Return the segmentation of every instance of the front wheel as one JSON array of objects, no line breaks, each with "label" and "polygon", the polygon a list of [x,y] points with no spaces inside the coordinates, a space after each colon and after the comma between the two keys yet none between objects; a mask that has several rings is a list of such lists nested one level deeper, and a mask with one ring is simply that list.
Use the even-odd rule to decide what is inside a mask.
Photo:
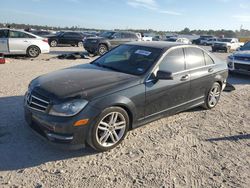
[{"label": "front wheel", "polygon": [[51,48],[52,47],[56,47],[58,44],[56,40],[52,40],[50,43]]},{"label": "front wheel", "polygon": [[27,56],[30,57],[34,58],[39,56],[40,53],[40,49],[36,46],[30,46],[27,50]]},{"label": "front wheel", "polygon": [[214,108],[217,104],[220,98],[221,92],[222,89],[220,84],[217,82],[215,82],[209,91],[206,96],[205,102],[203,106],[206,109],[210,109]]},{"label": "front wheel", "polygon": [[78,42],[77,46],[79,47],[83,47],[83,42]]},{"label": "front wheel", "polygon": [[108,52],[108,49],[106,45],[102,44],[100,44],[98,48],[98,54],[102,56],[103,55],[107,52]]},{"label": "front wheel", "polygon": [[96,123],[95,124],[92,128],[89,140],[89,143],[95,150],[100,151],[106,151],[111,149],[115,147],[122,142],[122,141],[125,137],[129,127],[129,117],[126,111],[123,109],[119,107],[111,107],[106,109],[102,112],[98,118]]}]

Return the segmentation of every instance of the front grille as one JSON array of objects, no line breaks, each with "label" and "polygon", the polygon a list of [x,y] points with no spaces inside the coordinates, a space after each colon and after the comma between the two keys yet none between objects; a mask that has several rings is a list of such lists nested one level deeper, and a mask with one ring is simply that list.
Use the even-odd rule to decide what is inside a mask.
[{"label": "front grille", "polygon": [[46,112],[48,108],[50,102],[49,99],[48,99],[33,91],[32,92],[28,92],[26,96],[26,103],[28,107],[34,110],[36,110],[42,112]]},{"label": "front grille", "polygon": [[234,65],[235,69],[239,69],[238,70],[240,69],[248,71],[250,71],[250,63],[249,65],[245,64],[241,64],[235,63]]},{"label": "front grille", "polygon": [[235,56],[234,58],[235,60],[246,61],[250,61],[250,57],[245,57]]}]

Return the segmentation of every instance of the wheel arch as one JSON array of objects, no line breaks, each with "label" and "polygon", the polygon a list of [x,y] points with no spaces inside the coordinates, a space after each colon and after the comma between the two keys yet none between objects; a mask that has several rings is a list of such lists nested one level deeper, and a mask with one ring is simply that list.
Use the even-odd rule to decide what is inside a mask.
[{"label": "wheel arch", "polygon": [[136,108],[134,104],[129,98],[122,96],[113,96],[111,97],[105,97],[100,100],[97,100],[93,105],[100,109],[104,110],[104,109],[112,107],[119,107],[126,111],[129,117],[129,130],[133,129],[133,124],[135,120],[136,116]]},{"label": "wheel arch", "polygon": [[108,51],[110,50],[110,46],[105,42],[104,41],[100,42],[98,46],[103,45],[105,45],[106,46]]}]

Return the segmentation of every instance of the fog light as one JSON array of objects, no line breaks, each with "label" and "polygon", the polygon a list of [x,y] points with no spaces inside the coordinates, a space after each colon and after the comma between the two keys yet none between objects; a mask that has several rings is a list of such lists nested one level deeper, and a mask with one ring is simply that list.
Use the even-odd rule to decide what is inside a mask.
[{"label": "fog light", "polygon": [[229,68],[233,68],[233,63],[232,62],[228,62],[228,66]]},{"label": "fog light", "polygon": [[74,126],[79,126],[86,125],[87,124],[89,120],[87,119],[83,119],[81,120],[80,120],[74,123]]}]

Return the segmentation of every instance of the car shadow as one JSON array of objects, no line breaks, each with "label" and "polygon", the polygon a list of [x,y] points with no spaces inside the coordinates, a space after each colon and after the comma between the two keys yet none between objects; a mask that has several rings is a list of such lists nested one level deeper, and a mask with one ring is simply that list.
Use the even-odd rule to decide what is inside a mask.
[{"label": "car shadow", "polygon": [[64,50],[60,51],[55,51],[51,49],[50,54],[55,55],[68,54],[77,53],[81,53],[85,52],[83,49],[79,50],[72,51],[74,50],[70,51],[62,51]]},{"label": "car shadow", "polygon": [[250,139],[250,134],[242,134],[240,135],[236,135],[224,137],[213,138],[207,139],[205,140],[211,142],[220,141],[236,141],[246,139]]},{"label": "car shadow", "polygon": [[57,148],[51,145],[47,142],[40,138],[30,130],[26,123],[24,118],[23,103],[23,96],[13,96],[11,97],[4,97],[0,98],[0,159],[0,171],[12,170],[16,170],[36,166],[48,162],[80,157],[96,154],[96,152],[89,147],[77,151],[71,150],[65,150]]}]

